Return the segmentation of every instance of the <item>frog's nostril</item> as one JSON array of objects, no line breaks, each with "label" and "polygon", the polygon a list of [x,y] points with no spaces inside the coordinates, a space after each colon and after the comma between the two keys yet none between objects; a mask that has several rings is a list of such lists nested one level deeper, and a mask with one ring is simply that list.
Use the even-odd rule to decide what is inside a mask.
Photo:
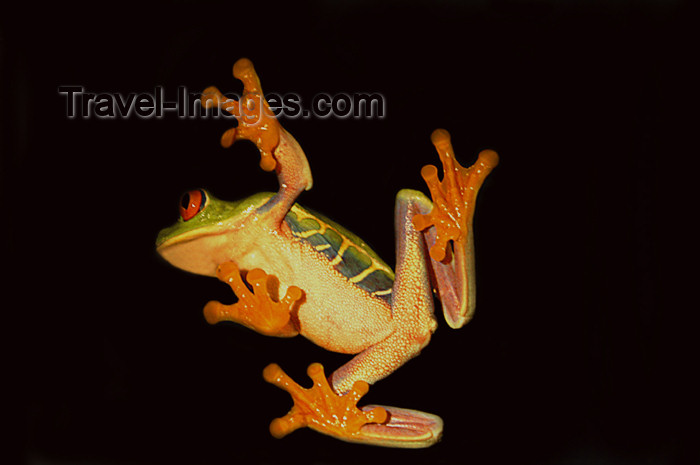
[{"label": "frog's nostril", "polygon": [[183,220],[187,221],[192,218],[204,208],[206,203],[206,195],[203,190],[199,189],[195,190],[191,190],[183,195],[180,202],[180,214]]}]

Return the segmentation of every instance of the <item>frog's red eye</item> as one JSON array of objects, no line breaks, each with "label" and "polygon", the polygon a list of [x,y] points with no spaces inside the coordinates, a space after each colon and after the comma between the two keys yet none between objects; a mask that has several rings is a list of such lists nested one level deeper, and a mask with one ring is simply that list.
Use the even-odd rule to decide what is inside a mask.
[{"label": "frog's red eye", "polygon": [[205,207],[206,201],[206,195],[204,191],[200,189],[192,190],[184,194],[181,199],[180,206],[180,214],[183,220],[187,221],[192,218]]}]

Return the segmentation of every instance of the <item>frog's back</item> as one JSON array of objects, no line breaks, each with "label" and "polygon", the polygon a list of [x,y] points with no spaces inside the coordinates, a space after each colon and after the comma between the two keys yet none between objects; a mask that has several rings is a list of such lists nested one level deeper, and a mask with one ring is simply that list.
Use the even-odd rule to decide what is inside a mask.
[{"label": "frog's back", "polygon": [[295,204],[285,218],[293,236],[308,243],[340,273],[349,281],[369,294],[390,302],[394,276],[393,270],[361,239],[350,231],[329,219],[305,207]]}]

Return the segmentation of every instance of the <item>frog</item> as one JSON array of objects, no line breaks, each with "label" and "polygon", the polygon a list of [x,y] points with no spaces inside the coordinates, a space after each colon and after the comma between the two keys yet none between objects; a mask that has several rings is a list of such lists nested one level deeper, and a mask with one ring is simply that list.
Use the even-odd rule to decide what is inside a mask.
[{"label": "frog", "polygon": [[298,197],[313,186],[310,166],[301,145],[282,126],[264,96],[258,74],[249,58],[241,58],[233,65],[233,74],[245,87],[239,99],[228,99],[215,87],[205,88],[200,101],[205,109],[216,107],[233,115],[238,125],[224,132],[219,143],[226,149],[242,139],[254,142],[260,154],[260,168],[277,175],[279,191],[259,193],[238,201],[222,201],[203,189],[190,190],[181,197],[179,220],[158,233],[155,250],[169,263],[188,272],[217,278],[229,286],[238,299],[232,305],[210,300],[203,308],[207,323],[235,322],[266,336],[289,338],[300,335],[327,350],[353,356],[328,376],[320,363],[311,363],[306,371],[313,383],[310,389],[298,384],[274,362],[263,369],[263,379],[291,394],[293,405],[288,413],[270,422],[270,434],[279,439],[304,426],[346,442],[401,448],[425,448],[442,439],[443,421],[439,415],[402,407],[358,404],[371,385],[393,373],[423,350],[437,327],[434,307],[436,298],[441,302],[444,318],[451,328],[460,328],[472,319],[475,309],[475,274],[473,222],[477,192],[500,159],[495,150],[481,150],[474,164],[465,168],[456,160],[449,132],[437,128],[430,137],[443,166],[442,180],[435,165],[426,165],[420,170],[432,198],[417,190],[403,189],[397,193],[394,212],[397,268],[392,269],[361,238],[327,217],[296,202]]}]

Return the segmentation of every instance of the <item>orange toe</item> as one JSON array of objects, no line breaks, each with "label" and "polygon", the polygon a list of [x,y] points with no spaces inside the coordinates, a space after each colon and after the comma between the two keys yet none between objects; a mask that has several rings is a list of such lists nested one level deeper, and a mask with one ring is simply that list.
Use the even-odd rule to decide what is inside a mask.
[{"label": "orange toe", "polygon": [[444,177],[440,181],[436,166],[428,165],[421,170],[421,174],[429,188],[433,202],[433,210],[428,214],[418,214],[413,219],[414,228],[421,230],[434,225],[436,229],[436,241],[430,250],[430,256],[437,261],[442,261],[449,256],[447,249],[450,241],[457,242],[465,241],[472,223],[477,193],[483,182],[491,171],[498,163],[498,155],[493,150],[485,150],[480,153],[476,163],[468,168],[461,166],[455,157],[449,134],[445,129],[436,129],[431,136],[431,140],[439,155],[443,167]]}]

